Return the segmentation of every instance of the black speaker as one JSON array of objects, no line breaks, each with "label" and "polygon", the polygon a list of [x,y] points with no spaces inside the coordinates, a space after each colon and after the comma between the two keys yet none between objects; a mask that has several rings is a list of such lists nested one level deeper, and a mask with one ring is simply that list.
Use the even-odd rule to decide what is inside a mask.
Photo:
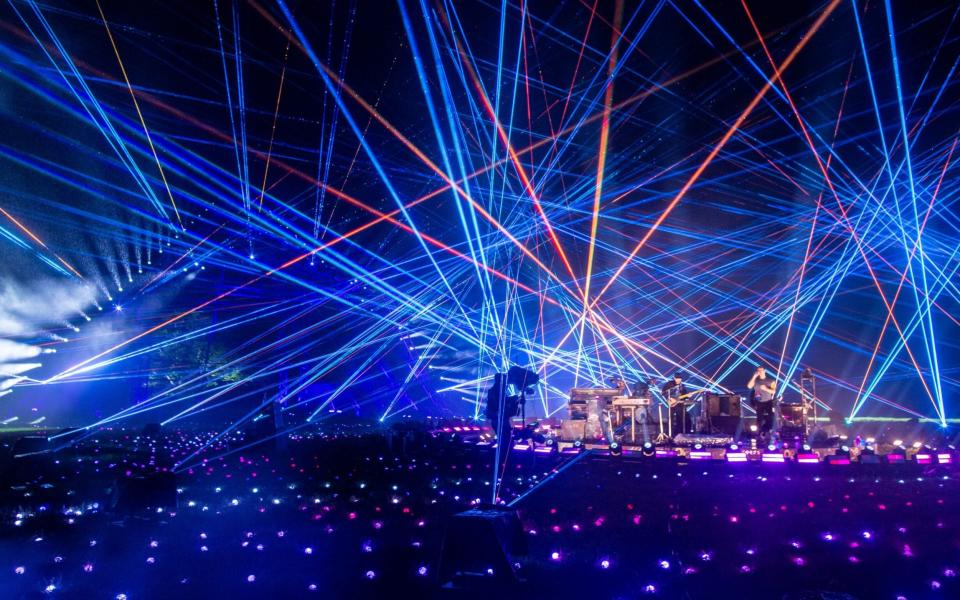
[{"label": "black speaker", "polygon": [[169,472],[160,472],[142,476],[119,478],[114,482],[111,499],[111,509],[116,512],[127,513],[136,513],[158,508],[167,509],[175,509],[177,505],[177,498],[176,479],[174,474]]},{"label": "black speaker", "polygon": [[711,417],[726,416],[741,417],[741,400],[738,394],[707,394],[705,398],[707,414]]},{"label": "black speaker", "polygon": [[710,420],[715,433],[724,435],[735,436],[738,432],[740,425],[741,418],[738,416],[713,416]]},{"label": "black speaker", "polygon": [[734,417],[741,417],[741,399],[739,395],[733,394],[728,394],[720,396],[720,415],[728,415]]},{"label": "black speaker", "polygon": [[515,510],[505,507],[492,506],[473,509],[453,516],[448,526],[441,550],[439,576],[441,585],[458,589],[503,585],[518,582],[519,578],[516,566],[518,557],[526,554],[526,539],[518,516]]}]

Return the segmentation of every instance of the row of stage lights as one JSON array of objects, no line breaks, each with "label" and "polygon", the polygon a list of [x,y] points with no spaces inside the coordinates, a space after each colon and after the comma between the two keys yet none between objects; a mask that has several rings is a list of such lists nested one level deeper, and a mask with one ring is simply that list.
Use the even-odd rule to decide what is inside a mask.
[{"label": "row of stage lights", "polygon": [[[206,266],[197,261],[193,261],[192,264],[177,269],[170,272],[169,277],[173,277],[178,273],[188,274],[188,279],[193,279],[201,271],[206,271]],[[123,312],[124,307],[105,286],[102,286],[107,302],[112,303],[113,311],[117,313]],[[65,321],[64,324],[75,333],[80,333],[80,327],[69,321]],[[95,298],[92,302],[98,312],[102,312],[104,308]],[[86,322],[91,322],[92,318],[81,309],[80,314]],[[116,283],[118,293],[123,294],[125,290],[121,283]],[[61,336],[57,336],[59,341],[65,342],[70,340]],[[55,349],[50,349],[46,353],[54,353]],[[143,274],[142,269],[138,269],[137,274]],[[133,283],[133,279],[128,277],[128,282]]]},{"label": "row of stage lights", "polygon": [[[630,454],[638,454],[646,458],[673,459],[685,459],[693,461],[723,461],[728,463],[815,464],[848,465],[856,463],[865,464],[905,464],[911,462],[920,465],[947,465],[960,464],[960,452],[952,445],[944,449],[933,448],[918,441],[907,447],[901,439],[894,440],[892,452],[882,455],[876,454],[876,439],[867,437],[860,447],[843,444],[836,448],[815,449],[808,444],[803,444],[795,448],[782,448],[772,444],[764,448],[757,448],[755,443],[747,445],[733,444],[723,448],[709,448],[697,443],[690,448],[672,448],[658,447],[649,442],[644,443],[639,450],[626,450]],[[550,454],[556,452],[563,454],[577,454],[589,448],[581,439],[564,444],[551,435],[520,438],[513,445],[513,450]],[[478,445],[492,445],[495,441],[490,427],[465,424],[449,425],[437,429],[434,433],[459,436]],[[618,441],[607,445],[589,445],[593,449],[606,450],[611,456],[620,456],[626,451]]]},{"label": "row of stage lights", "polygon": [[[951,465],[960,463],[960,455],[954,447],[942,450],[916,443],[910,449],[898,443],[897,448],[889,454],[877,455],[872,448],[853,449],[845,445],[839,447],[816,450],[807,444],[795,449],[781,449],[774,445],[770,445],[763,449],[735,444],[725,448],[707,448],[699,444],[689,448],[658,447],[647,441],[639,450],[626,450],[632,454],[639,454],[645,458],[664,459],[684,459],[694,461],[723,461],[729,463],[775,463],[848,465],[857,463],[864,464],[904,464],[912,462],[921,465]],[[514,450],[544,453],[556,451],[558,447],[551,439],[541,446],[520,441],[514,445]],[[578,439],[569,446],[559,450],[562,454],[578,454],[588,447]],[[624,449],[621,444],[614,442],[605,447],[610,456],[622,456]]]}]

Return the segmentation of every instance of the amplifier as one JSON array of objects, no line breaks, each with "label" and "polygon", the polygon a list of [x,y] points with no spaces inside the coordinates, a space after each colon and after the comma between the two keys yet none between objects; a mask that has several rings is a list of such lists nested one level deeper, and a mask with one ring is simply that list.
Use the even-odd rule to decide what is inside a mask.
[{"label": "amplifier", "polygon": [[709,394],[705,397],[707,414],[711,417],[722,416],[741,417],[741,399],[739,395],[733,394]]},{"label": "amplifier", "polygon": [[739,429],[741,426],[741,418],[737,416],[720,415],[718,416],[711,417],[711,422],[714,432],[718,434],[723,434],[731,436],[735,436],[739,434]]},{"label": "amplifier", "polygon": [[505,507],[493,506],[473,509],[453,516],[449,521],[441,548],[439,567],[439,581],[444,588],[458,590],[490,590],[492,583],[498,588],[515,585],[520,581],[517,569],[519,565],[518,557],[527,554],[527,539],[516,509],[510,510]]}]

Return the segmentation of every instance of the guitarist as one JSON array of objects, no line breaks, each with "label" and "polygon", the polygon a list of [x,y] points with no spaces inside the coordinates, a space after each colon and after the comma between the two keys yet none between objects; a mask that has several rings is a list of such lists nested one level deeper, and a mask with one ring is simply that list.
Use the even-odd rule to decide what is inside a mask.
[{"label": "guitarist", "polygon": [[672,380],[666,382],[661,388],[661,393],[667,401],[669,408],[671,429],[670,436],[674,436],[674,432],[681,433],[687,433],[689,428],[686,416],[686,407],[683,399],[687,396],[687,389],[683,382],[683,374],[677,371],[674,375]]}]

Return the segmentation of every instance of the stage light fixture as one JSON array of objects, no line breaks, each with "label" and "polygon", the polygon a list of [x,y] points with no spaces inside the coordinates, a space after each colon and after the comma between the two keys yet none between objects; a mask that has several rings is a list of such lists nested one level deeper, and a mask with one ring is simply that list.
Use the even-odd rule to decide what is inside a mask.
[{"label": "stage light fixture", "polygon": [[734,451],[732,450],[727,452],[725,457],[727,462],[745,463],[748,459],[747,458],[746,453],[739,451]]}]

